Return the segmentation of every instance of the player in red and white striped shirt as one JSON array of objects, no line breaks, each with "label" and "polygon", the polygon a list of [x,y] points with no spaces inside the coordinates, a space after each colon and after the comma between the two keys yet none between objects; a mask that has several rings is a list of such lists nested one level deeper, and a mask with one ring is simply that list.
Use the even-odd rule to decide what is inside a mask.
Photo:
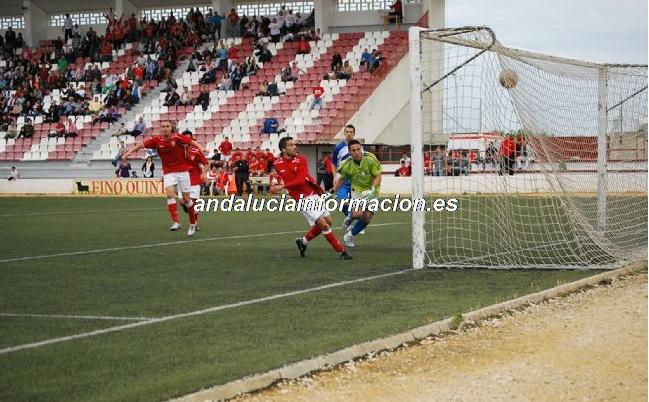
[{"label": "player in red and white striped shirt", "polygon": [[160,157],[164,174],[163,179],[165,190],[167,197],[167,206],[173,223],[170,229],[173,231],[180,229],[177,210],[176,197],[179,192],[182,194],[184,205],[188,206],[188,211],[190,223],[190,229],[187,234],[192,236],[195,229],[195,218],[193,204],[189,193],[191,184],[189,173],[191,166],[185,154],[185,145],[191,145],[201,149],[200,145],[187,136],[172,133],[172,125],[170,121],[166,121],[161,123],[161,135],[154,136],[134,146],[123,154],[122,160],[126,160],[128,156],[144,148],[153,149],[157,152]]},{"label": "player in red and white striped shirt", "polygon": [[[294,200],[298,201],[301,195],[305,201],[311,199],[318,201],[323,191],[314,178],[309,174],[307,161],[305,157],[298,154],[296,145],[291,137],[285,137],[280,140],[279,145],[281,153],[280,157],[274,160],[273,165],[278,175],[282,178],[283,186]],[[332,220],[326,208],[314,206],[311,210],[301,211],[311,226],[308,232],[302,238],[295,239],[301,256],[304,257],[309,242],[322,232],[333,249],[339,253],[341,259],[349,259],[353,258],[347,252],[331,230]]]}]

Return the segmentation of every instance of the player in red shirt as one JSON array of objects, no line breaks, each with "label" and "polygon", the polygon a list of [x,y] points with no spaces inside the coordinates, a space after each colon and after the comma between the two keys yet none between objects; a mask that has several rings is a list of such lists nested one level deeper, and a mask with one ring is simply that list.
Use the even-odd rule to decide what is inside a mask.
[{"label": "player in red shirt", "polygon": [[243,154],[240,148],[236,148],[234,152],[232,153],[231,158],[231,163],[233,164],[237,161],[241,159],[243,159]]},{"label": "player in red shirt", "polygon": [[221,154],[221,157],[224,162],[224,166],[227,171],[228,171],[231,158],[231,152],[233,147],[231,142],[229,141],[229,137],[225,137],[223,141],[219,144],[218,149]]},{"label": "player in red shirt", "polygon": [[221,169],[217,174],[216,183],[216,187],[226,196],[228,196],[228,186],[230,179],[228,174],[227,171]]},{"label": "player in red shirt", "polygon": [[186,156],[184,145],[191,145],[201,149],[200,145],[187,136],[178,134],[172,133],[172,124],[168,120],[161,123],[161,135],[154,136],[134,146],[123,154],[122,160],[126,160],[130,155],[142,149],[147,148],[156,150],[161,159],[164,176],[163,181],[167,198],[167,206],[173,223],[170,229],[173,231],[180,229],[177,210],[176,197],[179,192],[182,193],[183,203],[187,206],[190,223],[190,231],[195,230],[195,216],[192,202],[189,192],[191,187],[189,172],[191,168],[190,164]]},{"label": "player in red shirt", "polygon": [[499,174],[503,174],[514,175],[514,164],[516,155],[516,145],[512,137],[513,136],[508,136],[501,142],[501,171]]},{"label": "player in red shirt", "polygon": [[270,172],[273,165],[273,162],[275,158],[274,154],[267,148],[265,154],[265,159],[267,162],[267,166],[266,170],[269,172]]},{"label": "player in red shirt", "polygon": [[[191,145],[186,148],[186,156],[191,166],[189,173],[190,177],[190,197],[192,201],[192,204],[195,204],[197,199],[200,198],[201,193],[201,189],[206,180],[206,175],[209,168],[209,162],[200,148]],[[195,224],[194,229],[198,231],[198,213],[194,211],[195,217]],[[193,133],[186,129],[182,134],[187,136],[193,139]],[[181,203],[182,209],[190,209],[187,207]],[[194,235],[193,231],[190,235],[188,231],[189,236]]]},{"label": "player in red shirt", "polygon": [[[283,137],[278,144],[282,155],[274,161],[273,165],[283,182],[283,186],[294,200],[299,201],[301,195],[304,200],[312,199],[318,202],[323,191],[314,178],[309,173],[307,159],[303,156],[298,154],[296,145],[291,137]],[[296,239],[296,243],[301,256],[305,257],[308,242],[323,232],[326,239],[335,251],[339,253],[341,259],[349,260],[353,258],[347,252],[331,230],[332,220],[326,208],[315,205],[309,209],[301,211],[311,226],[308,232],[301,238]]]}]

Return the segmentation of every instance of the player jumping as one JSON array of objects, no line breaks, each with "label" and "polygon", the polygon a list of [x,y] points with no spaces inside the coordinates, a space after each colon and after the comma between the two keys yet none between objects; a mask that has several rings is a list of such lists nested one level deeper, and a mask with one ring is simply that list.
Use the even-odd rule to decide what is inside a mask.
[{"label": "player jumping", "polygon": [[332,221],[326,207],[318,208],[317,202],[323,192],[322,188],[317,185],[317,181],[309,174],[307,161],[305,157],[298,154],[296,145],[291,137],[284,137],[279,141],[280,157],[274,160],[273,166],[282,179],[283,185],[294,200],[299,201],[301,195],[305,201],[313,198],[315,205],[309,210],[302,211],[310,226],[309,230],[302,238],[295,239],[301,257],[305,257],[307,246],[312,239],[322,233],[333,249],[339,253],[341,259],[348,260],[352,258],[335,236],[331,228]]},{"label": "player jumping", "polygon": [[[350,140],[348,143],[349,152],[351,156],[342,162],[338,169],[339,176],[336,180],[332,192],[338,191],[344,184],[345,179],[350,181],[352,190],[352,199],[371,199],[377,197],[381,181],[381,165],[377,158],[371,153],[363,151],[360,142],[356,140]],[[362,232],[374,216],[374,212],[362,210],[352,210],[343,223],[343,227],[346,231],[343,240],[348,247],[354,247],[353,237]],[[356,224],[350,229],[352,222],[357,219]]]},{"label": "player jumping", "polygon": [[161,123],[161,135],[156,135],[142,142],[137,144],[122,155],[122,160],[126,160],[128,156],[144,148],[153,149],[157,152],[161,160],[164,174],[163,181],[167,198],[167,206],[173,223],[170,229],[175,232],[181,227],[178,221],[178,216],[176,200],[176,196],[178,192],[182,193],[183,202],[188,207],[189,225],[188,235],[192,236],[195,231],[196,218],[192,201],[189,194],[190,188],[190,179],[189,172],[191,167],[186,157],[184,145],[191,145],[200,149],[200,145],[187,136],[172,133],[172,124],[168,120]]}]

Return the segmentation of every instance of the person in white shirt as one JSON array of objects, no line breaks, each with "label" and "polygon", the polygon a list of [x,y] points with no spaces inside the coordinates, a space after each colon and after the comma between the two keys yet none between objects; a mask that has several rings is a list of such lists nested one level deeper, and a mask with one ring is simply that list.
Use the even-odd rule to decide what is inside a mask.
[{"label": "person in white shirt", "polygon": [[276,18],[275,17],[269,25],[270,33],[272,42],[277,43],[280,41],[281,33],[281,26],[278,22]]},{"label": "person in white shirt", "polygon": [[70,16],[70,14],[66,13],[65,16],[63,29],[64,33],[64,40],[67,45],[67,40],[72,38],[73,30],[73,22]]},{"label": "person in white shirt", "polygon": [[404,164],[405,162],[405,166],[408,167],[411,165],[411,160],[408,156],[407,153],[404,152],[402,155],[402,157],[400,160],[400,164]]},{"label": "person in white shirt", "polygon": [[19,179],[20,179],[20,174],[16,167],[11,167],[10,174],[8,178],[9,181],[15,181]]}]

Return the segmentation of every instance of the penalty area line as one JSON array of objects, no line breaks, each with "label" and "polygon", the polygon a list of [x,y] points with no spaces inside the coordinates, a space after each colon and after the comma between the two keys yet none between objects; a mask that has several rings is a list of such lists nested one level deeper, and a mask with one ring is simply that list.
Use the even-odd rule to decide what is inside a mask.
[{"label": "penalty area line", "polygon": [[338,282],[300,290],[263,297],[235,303],[211,307],[204,309],[183,313],[116,326],[98,330],[36,342],[0,349],[0,355],[24,350],[37,348],[58,343],[97,336],[110,333],[118,332],[143,326],[207,314],[276,300],[290,297],[344,286],[413,272],[416,270],[409,267],[409,269]]},{"label": "penalty area line", "polygon": [[105,213],[108,212],[132,212],[139,211],[137,212],[155,210],[161,210],[158,208],[133,208],[131,209],[116,209],[94,210],[84,210],[76,211],[72,210],[68,211],[56,211],[40,212],[28,213],[6,214],[0,214],[0,217],[21,217],[42,216],[55,215],[78,214]]},{"label": "penalty area line", "polygon": [[[213,241],[224,240],[241,239],[283,235],[300,233],[304,233],[304,229],[297,231],[289,231],[269,233],[238,235],[195,239],[189,240],[181,240],[166,242],[138,245],[89,250],[51,254],[32,256],[3,259],[0,260],[0,264],[4,263],[42,259],[71,256],[94,254],[117,251],[142,249],[183,244],[207,242]],[[385,223],[372,225],[368,228],[374,227],[411,224],[408,222],[395,222],[393,223]]]}]

